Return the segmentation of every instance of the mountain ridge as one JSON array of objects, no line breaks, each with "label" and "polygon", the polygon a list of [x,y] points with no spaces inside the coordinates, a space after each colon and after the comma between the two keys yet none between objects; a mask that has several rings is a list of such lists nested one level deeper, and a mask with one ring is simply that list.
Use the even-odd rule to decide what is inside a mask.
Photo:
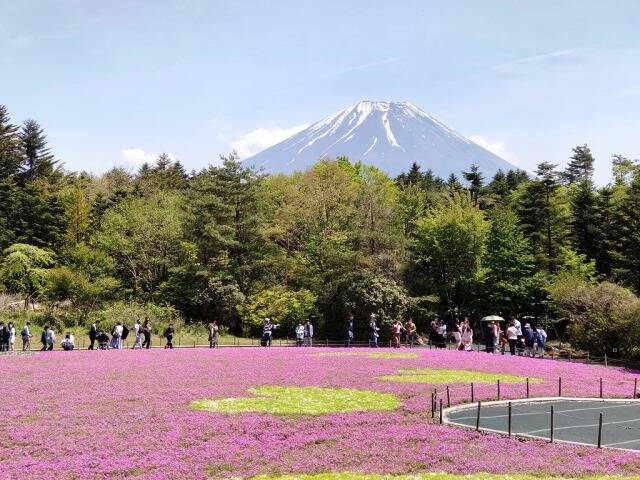
[{"label": "mountain ridge", "polygon": [[459,175],[461,171],[468,170],[471,164],[477,164],[484,176],[492,176],[500,169],[505,171],[516,167],[500,157],[465,137],[409,102],[361,101],[326,117],[284,140],[244,160],[246,164],[263,168],[270,173],[290,173],[297,170],[304,170],[320,159],[347,156],[353,161],[359,160],[377,167],[394,176],[408,170],[414,162],[425,170],[430,169],[438,176],[445,178],[452,173]]}]

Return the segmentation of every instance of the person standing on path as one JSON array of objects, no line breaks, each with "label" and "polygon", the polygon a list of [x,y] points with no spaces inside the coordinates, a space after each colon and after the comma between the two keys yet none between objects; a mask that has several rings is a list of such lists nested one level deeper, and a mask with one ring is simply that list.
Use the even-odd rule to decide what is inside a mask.
[{"label": "person standing on path", "polygon": [[404,327],[406,334],[407,345],[411,348],[413,346],[413,342],[417,340],[417,329],[415,324],[411,318],[409,318]]},{"label": "person standing on path", "polygon": [[546,346],[547,334],[543,327],[539,325],[535,327],[537,335],[537,349],[539,352],[541,358],[544,358],[545,348]]},{"label": "person standing on path", "polygon": [[393,345],[394,348],[400,348],[400,339],[403,328],[402,323],[398,320],[396,320],[393,324],[391,329]]},{"label": "person standing on path", "polygon": [[344,339],[345,343],[345,347],[349,348],[354,339],[354,327],[353,314],[349,313],[345,322]]},{"label": "person standing on path", "polygon": [[506,331],[506,336],[509,347],[510,353],[512,356],[516,355],[516,347],[518,340],[517,330],[515,326],[513,321],[512,321]]},{"label": "person standing on path", "polygon": [[25,351],[30,351],[30,340],[32,337],[32,335],[30,331],[30,322],[26,321],[25,325],[22,330],[21,333],[22,340],[23,346],[22,350]]},{"label": "person standing on path", "polygon": [[151,345],[151,327],[148,319],[145,319],[145,320],[142,327],[142,332],[144,339],[142,346],[143,348],[150,349]]},{"label": "person standing on path", "polygon": [[378,339],[379,335],[378,333],[379,329],[376,324],[376,315],[372,313],[370,316],[368,327],[369,335],[369,347],[378,348]]},{"label": "person standing on path", "polygon": [[454,341],[456,346],[455,347],[456,350],[461,350],[462,344],[462,338],[461,327],[460,323],[458,319],[456,319],[454,324],[453,331],[453,335]]},{"label": "person standing on path", "polygon": [[94,350],[94,347],[98,332],[97,326],[95,322],[93,322],[90,327],[89,334],[90,346],[89,344],[88,350]]},{"label": "person standing on path", "polygon": [[14,351],[15,342],[16,338],[16,331],[15,326],[11,321],[8,325],[9,341],[9,351]]},{"label": "person standing on path", "polygon": [[41,335],[41,342],[42,346],[41,351],[46,351],[47,347],[47,339],[46,335],[47,335],[48,326],[46,324],[43,328]]},{"label": "person standing on path", "polygon": [[209,325],[209,333],[208,337],[209,343],[209,348],[216,348],[218,343],[218,338],[219,328],[216,321],[212,321]]},{"label": "person standing on path", "polygon": [[531,328],[529,323],[525,324],[523,333],[525,346],[525,355],[531,357],[534,353],[534,345],[536,340],[536,336]]},{"label": "person standing on path", "polygon": [[117,322],[112,331],[111,348],[116,349],[122,349],[122,337],[124,330],[122,322]]},{"label": "person standing on path", "polygon": [[45,337],[46,345],[46,350],[51,351],[52,351],[54,347],[54,343],[56,339],[55,333],[52,328],[53,327],[48,327],[46,331]]},{"label": "person standing on path", "polygon": [[142,349],[141,331],[142,327],[137,319],[136,321],[133,328],[134,328],[134,343],[132,347],[132,349],[134,349],[138,348]]},{"label": "person standing on path", "polygon": [[308,319],[304,327],[304,346],[309,347],[313,346],[312,345],[312,341],[314,332],[313,331],[313,326],[310,320]]},{"label": "person standing on path", "polygon": [[175,332],[175,330],[171,322],[164,333],[164,337],[165,337],[167,342],[165,346],[165,349],[170,348],[168,349],[173,349],[173,339]]},{"label": "person standing on path", "polygon": [[301,320],[298,324],[295,329],[296,341],[296,346],[298,347],[302,347],[304,342],[304,339],[305,327]]}]

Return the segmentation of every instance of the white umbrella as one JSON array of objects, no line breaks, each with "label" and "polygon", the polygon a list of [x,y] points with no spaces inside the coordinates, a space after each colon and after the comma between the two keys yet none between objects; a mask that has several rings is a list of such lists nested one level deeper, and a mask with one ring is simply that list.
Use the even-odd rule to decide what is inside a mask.
[{"label": "white umbrella", "polygon": [[488,315],[490,316],[486,316],[481,319],[482,322],[489,322],[496,321],[501,322],[505,320],[501,317],[497,315]]}]

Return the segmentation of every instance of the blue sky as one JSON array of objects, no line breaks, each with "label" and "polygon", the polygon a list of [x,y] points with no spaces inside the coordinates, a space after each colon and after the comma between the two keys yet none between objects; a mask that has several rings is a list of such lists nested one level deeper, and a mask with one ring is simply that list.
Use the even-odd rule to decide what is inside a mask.
[{"label": "blue sky", "polygon": [[608,182],[610,154],[619,153],[640,158],[640,1],[434,1],[301,1],[182,1],[0,0],[0,103],[7,105],[15,123],[33,116],[46,128],[52,148],[68,169],[101,172],[115,165],[134,166],[155,153],[170,152],[189,169],[204,167],[235,147],[246,155],[281,138],[296,127],[314,121],[360,100],[408,100],[448,125],[479,142],[521,167],[532,171],[541,160],[564,164],[573,145],[588,143],[596,153],[598,183]]}]

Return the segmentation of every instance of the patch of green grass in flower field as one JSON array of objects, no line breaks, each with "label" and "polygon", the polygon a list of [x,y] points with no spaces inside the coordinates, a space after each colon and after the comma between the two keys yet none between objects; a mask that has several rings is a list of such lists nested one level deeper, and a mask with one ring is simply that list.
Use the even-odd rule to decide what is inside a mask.
[{"label": "patch of green grass in flower field", "polygon": [[[504,383],[520,383],[526,381],[526,377],[522,377],[505,374],[490,373],[478,371],[470,370],[438,369],[422,368],[407,368],[398,370],[398,374],[392,375],[384,375],[377,378],[382,380],[398,382],[439,384],[466,383],[494,383],[498,380]],[[540,379],[531,378],[530,382],[535,383],[540,382]]]},{"label": "patch of green grass in flower field", "polygon": [[370,358],[393,359],[411,359],[420,357],[415,353],[391,352],[322,352],[313,355],[318,356],[364,356]]},{"label": "patch of green grass in flower field", "polygon": [[252,480],[638,480],[640,477],[604,476],[570,477],[546,476],[537,476],[518,474],[493,474],[485,473],[463,474],[455,474],[438,472],[409,475],[388,475],[355,473],[348,472],[344,473],[331,473],[290,475],[284,476],[254,476]]},{"label": "patch of green grass in flower field", "polygon": [[256,397],[231,398],[216,400],[198,400],[191,402],[191,409],[213,412],[228,413],[261,412],[280,415],[321,415],[330,413],[364,411],[386,411],[396,409],[400,404],[399,400],[391,394],[352,389],[311,387],[264,386],[248,390]]}]

